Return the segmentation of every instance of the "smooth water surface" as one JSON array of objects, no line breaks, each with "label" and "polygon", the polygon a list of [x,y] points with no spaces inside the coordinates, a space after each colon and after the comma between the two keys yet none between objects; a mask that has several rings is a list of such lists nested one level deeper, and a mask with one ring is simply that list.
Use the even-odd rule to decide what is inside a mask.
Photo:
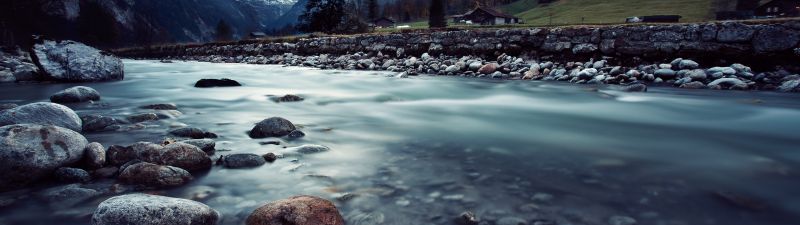
[{"label": "smooth water surface", "polygon": [[[520,219],[530,224],[608,224],[611,216],[635,217],[639,224],[791,225],[800,221],[800,94],[696,90],[651,87],[649,93],[624,93],[601,87],[554,82],[489,80],[425,76],[402,79],[385,77],[392,72],[336,71],[277,66],[183,62],[164,64],[152,61],[125,61],[126,79],[119,82],[80,84],[98,89],[103,99],[92,104],[69,105],[80,115],[99,114],[119,117],[148,111],[137,107],[155,103],[176,103],[183,114],[177,118],[145,123],[145,129],[89,134],[87,139],[109,145],[128,145],[138,141],[160,142],[170,128],[186,125],[205,129],[219,135],[216,155],[279,152],[282,148],[306,144],[320,144],[332,148],[330,152],[285,158],[255,169],[225,169],[217,166],[207,173],[196,174],[193,183],[176,189],[145,192],[195,199],[223,213],[223,224],[239,224],[255,208],[265,202],[300,194],[316,195],[334,200],[349,224],[448,224],[463,211],[471,211],[488,224],[517,224]],[[37,197],[38,188],[13,193],[30,196],[0,209],[0,221],[10,224],[89,224],[92,211],[107,195],[71,206],[48,203]],[[259,144],[273,139],[251,139],[245,134],[256,122],[274,116],[284,117],[299,125],[308,136],[298,140],[281,140],[281,146]],[[47,100],[50,94],[76,84],[0,84],[0,103],[27,103]],[[200,78],[231,78],[245,85],[241,87],[200,89],[192,86]],[[269,95],[298,94],[306,101],[276,104]],[[104,192],[133,192],[137,190],[117,190],[110,180],[88,185]]]}]

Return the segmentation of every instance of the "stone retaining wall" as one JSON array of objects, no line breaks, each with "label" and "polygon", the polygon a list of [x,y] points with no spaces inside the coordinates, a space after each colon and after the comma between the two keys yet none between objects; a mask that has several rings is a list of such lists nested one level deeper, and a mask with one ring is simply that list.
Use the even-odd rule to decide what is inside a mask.
[{"label": "stone retaining wall", "polygon": [[115,52],[121,56],[136,58],[157,58],[212,55],[239,56],[273,55],[287,53],[302,55],[330,54],[337,55],[358,52],[375,53],[380,52],[385,55],[419,55],[426,52],[435,55],[442,53],[453,56],[467,55],[492,56],[502,54],[538,57],[563,58],[608,56],[634,60],[647,59],[661,60],[678,57],[691,58],[703,61],[750,63],[755,66],[772,66],[782,64],[796,65],[800,57],[800,20],[780,20],[753,22],[729,22],[694,24],[638,25],[623,25],[592,27],[487,29],[429,32],[359,35],[344,37],[329,37],[301,38],[288,42],[265,41],[246,41],[230,44],[179,45],[121,50]]}]

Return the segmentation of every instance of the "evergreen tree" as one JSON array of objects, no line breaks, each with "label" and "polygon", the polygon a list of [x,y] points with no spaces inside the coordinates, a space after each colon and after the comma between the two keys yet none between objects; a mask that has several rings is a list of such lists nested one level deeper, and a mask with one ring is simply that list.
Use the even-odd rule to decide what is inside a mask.
[{"label": "evergreen tree", "polygon": [[215,36],[217,41],[229,41],[233,39],[233,32],[231,27],[224,20],[220,20],[217,25],[216,28],[216,32]]},{"label": "evergreen tree", "polygon": [[309,0],[306,5],[305,10],[299,17],[298,30],[305,32],[317,32],[332,33],[336,32],[337,28],[346,18],[345,4],[344,0]]},{"label": "evergreen tree", "polygon": [[429,27],[434,28],[442,28],[447,26],[447,22],[445,16],[445,8],[443,0],[432,0],[431,3],[430,7],[429,20]]},{"label": "evergreen tree", "polygon": [[377,0],[368,0],[368,19],[370,20],[374,20],[378,18],[378,5]]}]

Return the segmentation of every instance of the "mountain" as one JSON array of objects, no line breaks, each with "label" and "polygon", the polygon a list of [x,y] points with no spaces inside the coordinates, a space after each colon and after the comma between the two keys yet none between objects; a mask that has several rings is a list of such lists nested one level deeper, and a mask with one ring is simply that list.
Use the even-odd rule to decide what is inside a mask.
[{"label": "mountain", "polygon": [[305,7],[309,0],[298,0],[295,4],[280,17],[274,21],[272,25],[267,27],[279,29],[285,26],[292,26],[296,24],[298,20],[298,17],[302,14],[305,9]]},{"label": "mountain", "polygon": [[60,39],[71,39],[86,42],[99,47],[115,47],[159,43],[190,42],[206,42],[214,39],[217,24],[222,20],[231,27],[235,38],[241,38],[254,31],[265,31],[272,23],[291,9],[298,0],[26,0],[22,1],[14,0],[9,1],[2,0],[0,6],[0,33],[3,43],[16,42],[32,34],[40,34]]}]

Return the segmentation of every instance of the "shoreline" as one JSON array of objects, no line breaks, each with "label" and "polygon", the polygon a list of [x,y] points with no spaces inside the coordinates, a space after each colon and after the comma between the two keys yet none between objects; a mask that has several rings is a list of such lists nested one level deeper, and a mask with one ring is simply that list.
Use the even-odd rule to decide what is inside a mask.
[{"label": "shoreline", "polygon": [[678,58],[668,62],[643,64],[633,67],[620,66],[612,59],[558,62],[550,61],[534,61],[502,54],[495,60],[488,60],[472,56],[457,57],[449,56],[431,57],[427,52],[418,57],[394,58],[379,54],[373,57],[363,53],[348,54],[334,57],[326,54],[311,56],[300,56],[288,53],[282,55],[237,57],[214,55],[215,56],[149,58],[128,58],[136,60],[157,60],[163,63],[169,63],[175,60],[217,63],[236,63],[262,65],[277,65],[324,69],[394,72],[391,77],[403,78],[418,75],[441,76],[453,76],[507,80],[527,80],[562,81],[578,84],[599,84],[620,86],[622,91],[635,92],[645,92],[648,86],[658,86],[688,89],[703,89],[753,91],[800,92],[800,75],[782,69],[768,72],[754,71],[746,65],[735,63],[728,66],[703,67],[694,60]]}]

